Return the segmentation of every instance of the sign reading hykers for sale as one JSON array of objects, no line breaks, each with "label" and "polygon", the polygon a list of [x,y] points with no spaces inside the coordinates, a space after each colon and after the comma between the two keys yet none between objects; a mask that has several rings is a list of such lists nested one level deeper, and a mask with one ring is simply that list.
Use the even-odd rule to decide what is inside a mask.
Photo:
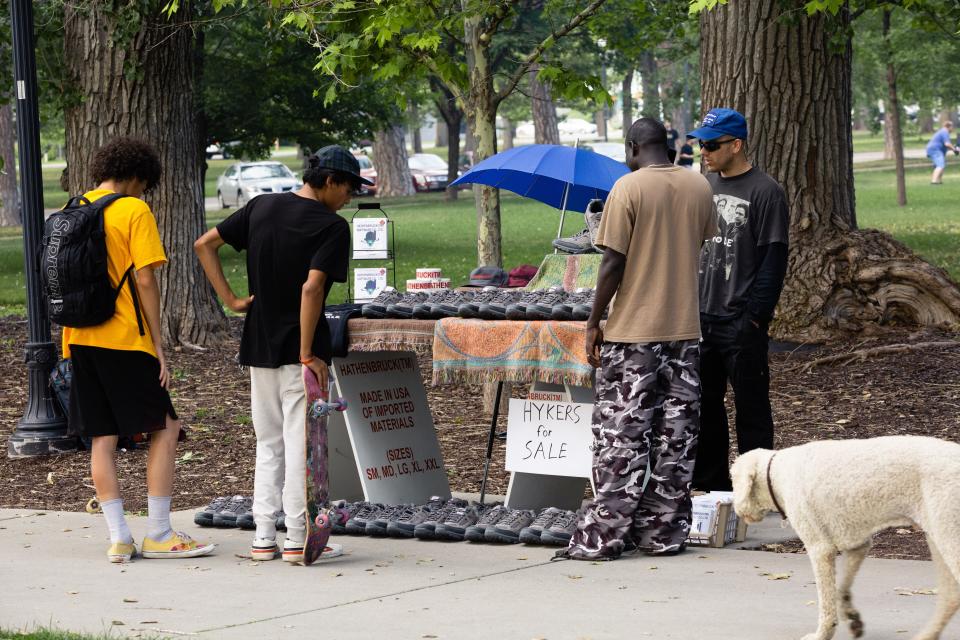
[{"label": "sign reading hykers for sale", "polygon": [[506,467],[507,471],[574,477],[591,477],[593,435],[591,429],[593,404],[533,400],[529,399],[510,399],[507,436]]}]

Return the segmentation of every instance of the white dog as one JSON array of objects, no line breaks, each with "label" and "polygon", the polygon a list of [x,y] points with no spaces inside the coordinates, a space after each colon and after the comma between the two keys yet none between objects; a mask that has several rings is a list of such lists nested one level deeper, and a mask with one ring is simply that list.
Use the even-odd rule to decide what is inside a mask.
[{"label": "white dog", "polygon": [[[871,535],[889,527],[916,525],[925,531],[932,558],[939,575],[937,607],[932,621],[912,640],[935,640],[960,606],[960,444],[926,437],[893,436],[862,440],[818,441],[778,451],[754,450],[739,457],[731,469],[737,514],[751,522],[759,522],[767,512],[779,510],[787,517],[807,549],[813,568],[819,596],[819,622],[817,632],[804,636],[803,640],[828,640],[833,637],[838,620],[838,605],[855,637],[862,636],[864,626],[849,594],[854,577],[871,546]],[[837,589],[835,555],[844,552],[845,573]]]}]

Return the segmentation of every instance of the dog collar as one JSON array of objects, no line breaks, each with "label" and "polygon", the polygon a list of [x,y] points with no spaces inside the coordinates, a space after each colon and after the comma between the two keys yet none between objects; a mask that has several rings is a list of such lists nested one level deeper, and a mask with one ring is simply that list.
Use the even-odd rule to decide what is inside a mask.
[{"label": "dog collar", "polygon": [[780,505],[775,494],[772,484],[771,477],[771,469],[773,460],[776,455],[776,451],[768,461],[766,478],[768,489],[774,504],[778,512],[780,513],[783,520],[787,519],[785,512]]}]

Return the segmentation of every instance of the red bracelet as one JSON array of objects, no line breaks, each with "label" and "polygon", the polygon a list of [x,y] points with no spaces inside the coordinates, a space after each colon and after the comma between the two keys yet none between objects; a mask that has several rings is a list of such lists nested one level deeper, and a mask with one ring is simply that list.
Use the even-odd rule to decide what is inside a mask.
[{"label": "red bracelet", "polygon": [[308,364],[312,362],[317,358],[314,356],[310,356],[310,357],[306,359],[302,358],[299,360],[302,365],[310,365]]}]

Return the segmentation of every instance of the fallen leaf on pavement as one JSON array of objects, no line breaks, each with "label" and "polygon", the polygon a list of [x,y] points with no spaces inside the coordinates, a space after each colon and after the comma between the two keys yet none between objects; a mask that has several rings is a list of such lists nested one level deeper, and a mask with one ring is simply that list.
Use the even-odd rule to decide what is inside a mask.
[{"label": "fallen leaf on pavement", "polygon": [[124,597],[122,601],[125,603],[136,603],[139,601],[136,599]]}]

